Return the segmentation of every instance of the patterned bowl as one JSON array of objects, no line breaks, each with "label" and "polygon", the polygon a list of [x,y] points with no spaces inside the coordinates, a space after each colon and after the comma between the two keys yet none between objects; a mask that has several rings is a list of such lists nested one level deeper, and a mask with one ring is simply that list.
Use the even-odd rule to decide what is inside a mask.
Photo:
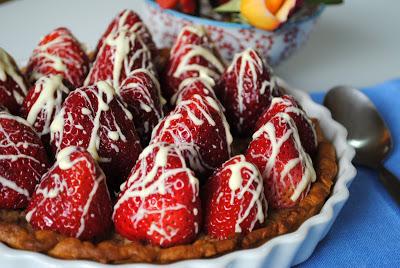
[{"label": "patterned bowl", "polygon": [[158,47],[171,47],[177,35],[184,25],[193,24],[203,25],[206,29],[211,38],[215,43],[222,57],[229,63],[235,54],[240,52],[248,47],[252,47],[258,49],[268,61],[270,65],[275,66],[288,57],[302,45],[308,38],[318,18],[322,12],[325,6],[321,5],[307,15],[300,16],[285,23],[282,27],[277,30],[272,32],[258,29],[248,25],[236,23],[225,22],[188,15],[174,10],[164,9],[160,8],[153,0],[146,0],[146,5],[145,14],[141,14],[145,20],[146,24],[151,32]]}]

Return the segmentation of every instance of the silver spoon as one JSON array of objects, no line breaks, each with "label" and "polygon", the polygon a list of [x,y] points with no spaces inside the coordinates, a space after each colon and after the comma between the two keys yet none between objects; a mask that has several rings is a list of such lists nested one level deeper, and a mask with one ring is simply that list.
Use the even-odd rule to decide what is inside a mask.
[{"label": "silver spoon", "polygon": [[324,104],[331,112],[334,119],[344,125],[348,131],[348,143],[356,149],[356,155],[354,161],[359,164],[378,170],[380,179],[386,189],[400,206],[400,181],[388,170],[383,165],[383,161],[390,151],[392,147],[392,141],[390,132],[382,118],[374,105],[365,94],[356,89],[344,86],[338,86],[331,89],[326,95],[324,100]]}]

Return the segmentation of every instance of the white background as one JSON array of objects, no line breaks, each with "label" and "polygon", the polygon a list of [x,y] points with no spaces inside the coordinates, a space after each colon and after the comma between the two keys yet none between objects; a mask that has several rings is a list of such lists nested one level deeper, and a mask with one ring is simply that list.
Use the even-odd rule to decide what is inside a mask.
[{"label": "white background", "polygon": [[[337,7],[330,7],[326,8],[319,21],[307,44],[294,55],[276,69],[276,73],[293,85],[308,91],[326,90],[337,84],[347,84],[359,87],[373,85],[388,79],[400,77],[400,0],[345,0],[345,4]],[[0,46],[13,55],[20,64],[25,63],[33,49],[41,37],[56,27],[63,26],[70,28],[80,41],[87,43],[90,48],[94,47],[98,39],[110,21],[121,9],[128,8],[141,12],[143,0],[71,0],[67,1],[55,0],[16,0],[0,5]]]}]

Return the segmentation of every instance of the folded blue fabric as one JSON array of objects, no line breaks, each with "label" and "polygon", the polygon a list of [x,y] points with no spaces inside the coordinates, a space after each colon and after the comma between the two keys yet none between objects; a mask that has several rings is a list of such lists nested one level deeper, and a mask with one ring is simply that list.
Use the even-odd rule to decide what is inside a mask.
[{"label": "folded blue fabric", "polygon": [[[319,244],[311,257],[298,267],[400,267],[400,210],[380,183],[377,173],[373,170],[362,167],[357,167],[358,173],[350,188],[350,197],[325,239]],[[363,89],[381,113],[391,131],[394,144],[394,148],[384,165],[400,178],[400,79],[386,82],[376,86]],[[319,103],[323,102],[324,93],[312,94],[312,98]]]}]

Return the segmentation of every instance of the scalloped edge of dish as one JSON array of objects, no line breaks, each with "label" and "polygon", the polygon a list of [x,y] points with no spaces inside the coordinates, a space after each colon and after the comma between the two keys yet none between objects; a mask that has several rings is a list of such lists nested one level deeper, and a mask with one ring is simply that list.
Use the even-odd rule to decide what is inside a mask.
[{"label": "scalloped edge of dish", "polygon": [[[306,221],[294,232],[276,237],[256,248],[236,251],[215,258],[188,260],[182,261],[162,266],[169,267],[203,267],[236,267],[245,265],[249,267],[287,267],[301,263],[310,257],[316,246],[326,235],[349,196],[348,188],[357,173],[351,162],[355,154],[354,149],[346,142],[347,130],[337,122],[333,120],[328,109],[314,102],[308,94],[298,89],[293,88],[278,77],[277,82],[298,100],[309,115],[318,119],[326,137],[334,144],[337,154],[339,167],[336,181],[332,193],[319,213]],[[39,253],[13,249],[0,242],[0,264],[7,266],[18,265],[26,268],[33,267],[67,267],[72,268],[84,267],[89,268],[112,267],[158,267],[160,264],[145,264],[139,263],[133,264],[111,265],[82,260],[61,260]]]}]

